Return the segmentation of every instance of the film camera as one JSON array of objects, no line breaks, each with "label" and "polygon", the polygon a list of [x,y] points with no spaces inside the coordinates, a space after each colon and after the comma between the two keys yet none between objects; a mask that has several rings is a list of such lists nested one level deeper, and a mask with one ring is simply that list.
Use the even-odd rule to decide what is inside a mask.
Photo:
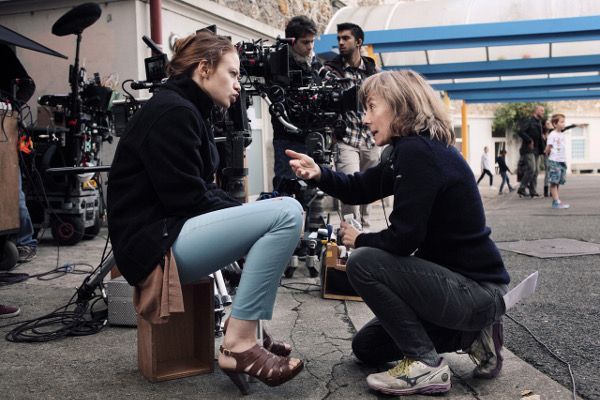
[{"label": "film camera", "polygon": [[348,84],[348,80],[335,78],[329,74],[323,79],[315,74],[310,75],[298,70],[289,70],[289,53],[290,39],[278,39],[274,45],[266,46],[264,40],[236,44],[241,62],[241,73],[245,78],[244,83],[249,94],[259,94],[269,105],[269,111],[285,128],[288,132],[304,137],[310,155],[318,164],[330,164],[334,156],[334,138],[342,135],[347,126],[341,117],[345,112],[359,109],[359,105],[356,86]]},{"label": "film camera", "polygon": [[[72,245],[84,238],[93,238],[100,230],[100,215],[103,211],[100,193],[101,186],[95,172],[90,172],[84,168],[96,167],[100,165],[100,153],[103,142],[112,142],[112,120],[110,110],[110,103],[113,92],[111,88],[103,86],[99,74],[95,73],[92,79],[88,79],[85,69],[79,66],[79,50],[83,31],[98,20],[101,14],[100,6],[94,3],[86,3],[72,9],[57,20],[52,28],[52,33],[57,36],[76,35],[76,53],[74,62],[69,68],[69,80],[70,92],[65,95],[42,95],[37,103],[52,111],[55,126],[47,128],[35,128],[30,132],[36,151],[28,167],[37,169],[40,174],[41,182],[31,179],[24,183],[29,209],[35,228],[51,225],[53,237],[61,244]],[[35,174],[28,173],[25,177],[36,178]]]}]

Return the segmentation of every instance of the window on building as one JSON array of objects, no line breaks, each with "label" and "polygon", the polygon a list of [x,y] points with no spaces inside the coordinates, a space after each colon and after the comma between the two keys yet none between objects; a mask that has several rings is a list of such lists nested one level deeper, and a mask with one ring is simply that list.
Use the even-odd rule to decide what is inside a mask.
[{"label": "window on building", "polygon": [[582,128],[576,127],[571,130],[571,156],[573,161],[585,160],[586,156],[586,137],[584,132]]},{"label": "window on building", "polygon": [[492,129],[492,137],[495,138],[505,138],[506,136],[506,130],[502,129]]}]

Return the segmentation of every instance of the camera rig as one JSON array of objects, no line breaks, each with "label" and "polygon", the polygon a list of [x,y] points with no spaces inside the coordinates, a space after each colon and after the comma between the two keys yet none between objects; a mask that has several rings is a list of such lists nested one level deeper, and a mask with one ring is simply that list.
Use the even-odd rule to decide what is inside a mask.
[{"label": "camera rig", "polygon": [[83,238],[93,238],[100,230],[100,215],[103,211],[99,180],[95,172],[75,174],[69,173],[50,173],[49,169],[71,167],[91,167],[100,165],[100,152],[104,141],[112,142],[112,119],[110,111],[110,103],[113,92],[111,88],[103,86],[99,74],[95,73],[92,79],[88,79],[85,68],[80,66],[79,57],[82,32],[97,21],[101,14],[100,6],[94,3],[86,3],[74,8],[59,18],[52,27],[52,33],[57,36],[76,35],[76,50],[74,62],[69,68],[69,79],[70,93],[63,95],[44,95],[39,98],[38,104],[51,109],[54,123],[63,126],[39,127],[28,131],[35,146],[35,153],[27,163],[28,170],[37,170],[41,175],[26,173],[24,185],[27,196],[27,203],[34,225],[37,229],[51,225],[53,237],[61,244],[73,245]]},{"label": "camera rig", "polygon": [[[269,111],[273,118],[278,121],[288,134],[298,136],[306,144],[306,152],[320,165],[331,165],[336,157],[336,138],[340,138],[346,131],[345,112],[359,110],[357,86],[350,84],[349,79],[340,79],[331,74],[322,74],[311,65],[311,71],[290,69],[290,47],[294,41],[287,39],[277,39],[273,45],[267,45],[264,40],[260,39],[255,41],[238,43],[236,47],[240,58],[242,83],[248,95],[261,97],[269,107]],[[307,230],[285,272],[287,279],[292,277],[298,264],[298,255],[306,255],[306,265],[311,276],[317,276],[318,272],[315,266],[321,251],[320,232],[326,223],[323,209],[324,194],[313,185],[297,179],[279,178],[275,188],[277,193],[296,197],[306,211],[307,219],[306,224]],[[262,197],[271,197],[270,193]]]},{"label": "camera rig", "polygon": [[287,132],[304,138],[308,153],[318,164],[326,165],[331,164],[335,156],[335,138],[342,136],[346,128],[342,115],[347,111],[358,110],[359,106],[356,86],[348,86],[348,79],[336,78],[329,74],[322,79],[314,74],[309,75],[299,70],[289,70],[289,48],[291,40],[278,38],[273,45],[267,46],[265,40],[260,39],[255,41],[238,43],[236,47],[240,58],[242,81],[248,95],[259,95],[269,106],[269,111],[285,128]]}]

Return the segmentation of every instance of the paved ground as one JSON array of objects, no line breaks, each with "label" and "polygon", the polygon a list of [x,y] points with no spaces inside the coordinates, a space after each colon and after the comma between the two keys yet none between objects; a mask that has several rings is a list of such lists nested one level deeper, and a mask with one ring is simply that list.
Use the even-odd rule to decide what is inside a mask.
[{"label": "paved ground", "polygon": [[[0,350],[0,397],[8,399],[57,399],[94,398],[135,399],[193,398],[227,399],[241,397],[222,372],[156,384],[147,383],[137,370],[136,329],[108,326],[98,334],[37,344],[18,344],[3,341]],[[355,363],[349,343],[353,333],[372,316],[363,303],[322,300],[314,286],[299,284],[300,291],[280,288],[274,319],[269,326],[276,336],[290,341],[295,349],[295,355],[306,360],[306,370],[294,380],[278,388],[268,388],[259,382],[252,384],[249,398],[272,399],[288,398],[329,399],[378,398],[367,388],[364,377],[375,370]],[[600,399],[600,385],[595,378],[600,373],[598,331],[598,285],[600,274],[599,255],[545,260],[502,251],[514,284],[534,270],[540,270],[540,289],[531,299],[510,313],[512,317],[525,323],[543,341],[558,354],[572,364],[579,393],[586,399]],[[488,219],[496,241],[564,237],[600,243],[599,218],[600,176],[572,177],[562,196],[574,206],[569,210],[550,210],[548,200],[520,199],[511,194],[498,197],[494,191],[481,185]],[[564,366],[556,363],[515,323],[506,321],[506,361],[501,377],[491,381],[474,380],[471,376],[473,365],[466,355],[448,354],[454,374],[452,391],[443,397],[451,399],[520,399],[522,390],[529,390],[545,399],[571,399],[570,382]],[[49,281],[35,280],[0,288],[0,301],[19,304],[23,310],[19,320],[37,317],[66,303],[83,279],[83,275],[69,275]],[[66,263],[98,264],[104,242],[100,237],[69,248],[60,248],[60,254],[50,240],[44,240],[34,261],[18,268],[15,272],[38,273]],[[291,282],[316,283],[301,267]],[[375,206],[376,226],[384,226],[381,206]],[[0,335],[4,335],[11,328],[0,328]]]},{"label": "paved ground", "polygon": [[[586,399],[600,399],[600,383],[597,378],[600,373],[600,363],[597,356],[600,352],[600,288],[600,255],[592,255],[544,259],[503,251],[503,257],[515,283],[535,270],[540,272],[539,289],[532,299],[508,314],[526,325],[549,347],[561,358],[571,364],[578,391]],[[499,196],[480,185],[485,201],[487,218],[496,241],[506,241],[565,238],[600,244],[600,175],[585,176],[569,176],[567,184],[561,190],[561,199],[573,206],[567,210],[552,210],[547,199],[520,199],[515,194]],[[567,387],[572,387],[567,366],[555,359],[529,336],[524,329],[508,319],[505,324],[506,336],[506,346],[522,359]]]}]

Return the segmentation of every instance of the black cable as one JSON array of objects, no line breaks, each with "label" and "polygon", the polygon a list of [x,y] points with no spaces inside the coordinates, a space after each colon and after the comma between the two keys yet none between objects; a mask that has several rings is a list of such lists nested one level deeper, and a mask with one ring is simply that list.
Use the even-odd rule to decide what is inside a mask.
[{"label": "black cable", "polygon": [[[61,266],[54,268],[48,271],[32,275],[25,273],[16,273],[6,272],[0,273],[0,286],[8,286],[14,284],[23,282],[33,278],[43,281],[48,281],[57,279],[68,274],[82,275],[91,273],[94,268],[92,265],[84,263],[66,263]],[[83,269],[78,269],[77,266],[82,266],[89,267],[89,270]]]},{"label": "black cable", "polygon": [[[47,281],[57,279],[68,274],[81,275],[88,274],[92,272],[94,268],[92,265],[84,263],[76,263],[72,264],[68,263],[49,271],[42,273],[30,276],[30,279],[34,277],[42,281]],[[82,269],[77,269],[76,266],[85,266],[90,268],[90,270]],[[50,276],[49,278],[46,276]]]},{"label": "black cable", "polygon": [[572,392],[573,400],[576,400],[577,397],[576,392],[576,386],[575,382],[574,375],[571,368],[570,363],[564,360],[554,352],[543,342],[524,324],[516,320],[515,318],[508,314],[505,314],[506,317],[527,331],[535,341],[548,351],[555,359],[564,364],[568,367],[568,370],[570,375],[572,387]]},{"label": "black cable", "polygon": [[[308,293],[312,292],[321,291],[321,285],[312,283],[302,282],[289,282],[285,283],[280,283],[280,286],[287,289],[296,291],[304,293]],[[320,288],[318,289],[311,289],[313,290],[306,288],[307,289],[302,289],[291,286],[289,285],[299,285],[314,286]]]},{"label": "black cable", "polygon": [[125,88],[125,84],[128,83],[134,82],[134,80],[132,79],[127,79],[123,81],[121,85],[122,89],[126,94],[132,102],[137,103],[137,101],[133,95]]},{"label": "black cable", "polygon": [[[93,290],[91,297],[82,296],[79,289],[73,294],[66,305],[58,308],[52,312],[40,317],[22,322],[5,336],[7,341],[16,342],[45,342],[71,336],[85,336],[94,334],[100,331],[107,323],[107,310],[97,311],[93,308],[101,299],[107,306],[107,301],[103,285],[101,281]],[[101,267],[113,251],[107,251],[109,239],[107,236],[100,263],[85,279],[80,288],[85,286]],[[0,326],[0,328],[15,325],[17,323]],[[101,294],[95,294],[99,288]]]}]

